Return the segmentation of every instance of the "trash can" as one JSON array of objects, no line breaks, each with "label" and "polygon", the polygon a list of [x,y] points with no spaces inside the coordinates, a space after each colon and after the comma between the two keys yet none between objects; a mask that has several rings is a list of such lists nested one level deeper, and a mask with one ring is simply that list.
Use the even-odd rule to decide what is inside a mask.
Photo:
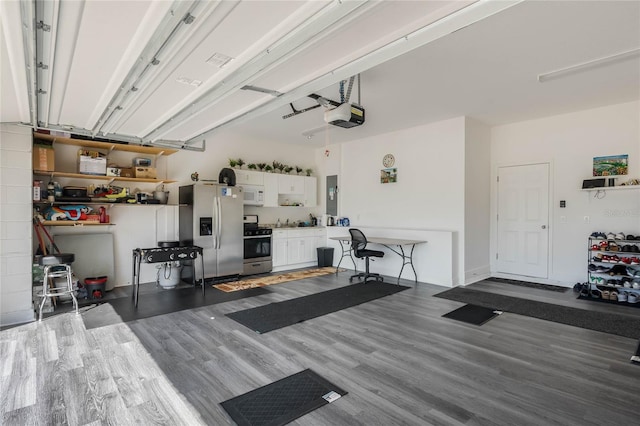
[{"label": "trash can", "polygon": [[334,249],[331,247],[318,247],[317,250],[318,263],[318,267],[331,267],[333,263],[333,257]]}]

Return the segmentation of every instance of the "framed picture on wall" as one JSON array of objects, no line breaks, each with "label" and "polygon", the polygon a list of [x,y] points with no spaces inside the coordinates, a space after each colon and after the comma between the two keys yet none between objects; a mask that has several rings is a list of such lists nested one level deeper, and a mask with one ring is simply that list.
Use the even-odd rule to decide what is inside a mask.
[{"label": "framed picture on wall", "polygon": [[628,174],[628,155],[616,155],[610,156],[594,157],[593,162],[593,176],[620,176]]},{"label": "framed picture on wall", "polygon": [[381,170],[380,181],[382,183],[393,183],[397,182],[397,168],[387,168]]}]

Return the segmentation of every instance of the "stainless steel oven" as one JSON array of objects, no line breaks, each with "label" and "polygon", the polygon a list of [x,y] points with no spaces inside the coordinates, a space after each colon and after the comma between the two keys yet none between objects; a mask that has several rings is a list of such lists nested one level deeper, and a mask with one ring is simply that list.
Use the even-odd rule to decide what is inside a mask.
[{"label": "stainless steel oven", "polygon": [[250,275],[270,272],[272,269],[272,232],[271,228],[261,227],[258,226],[258,215],[245,215],[243,220],[244,224],[244,235],[243,239],[244,245],[244,260],[243,275]]}]

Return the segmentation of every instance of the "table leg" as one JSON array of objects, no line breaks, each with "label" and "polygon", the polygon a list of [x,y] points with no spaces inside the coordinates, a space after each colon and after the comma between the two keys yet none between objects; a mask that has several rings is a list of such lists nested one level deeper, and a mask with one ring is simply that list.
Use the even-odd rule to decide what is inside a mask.
[{"label": "table leg", "polygon": [[[340,247],[342,252],[338,265],[337,264],[335,273],[337,274],[339,270],[339,267],[342,261],[342,259],[348,255],[352,261],[352,262],[354,266],[354,270],[357,274],[357,267],[355,261],[352,256],[352,250],[350,246],[350,242],[348,242],[340,241]],[[347,247],[346,251],[345,247]]]},{"label": "table leg", "polygon": [[[202,274],[202,288],[203,298],[205,295],[205,272],[204,263],[203,254],[201,251],[199,254],[201,264]],[[195,268],[194,270],[194,276],[195,274]]]},{"label": "table leg", "polygon": [[140,269],[141,265],[141,256],[137,256],[136,267],[136,274],[135,293],[134,304],[137,309],[138,304],[139,290]]}]

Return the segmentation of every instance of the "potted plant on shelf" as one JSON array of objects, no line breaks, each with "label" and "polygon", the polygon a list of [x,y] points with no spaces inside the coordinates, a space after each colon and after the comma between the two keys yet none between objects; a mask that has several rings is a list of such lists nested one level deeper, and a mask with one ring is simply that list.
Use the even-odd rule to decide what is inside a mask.
[{"label": "potted plant on shelf", "polygon": [[299,174],[304,170],[298,166],[295,166],[296,174]]},{"label": "potted plant on shelf", "polygon": [[282,163],[278,163],[280,162],[274,160],[272,163],[272,166],[274,171],[278,170],[281,164]]},{"label": "potted plant on shelf", "polygon": [[286,173],[290,173],[293,169],[294,168],[290,166],[286,166],[285,168],[284,166],[284,172]]},{"label": "potted plant on shelf", "polygon": [[252,170],[256,170],[257,169],[257,165],[253,163],[249,164],[248,165],[248,169]]},{"label": "potted plant on shelf", "polygon": [[267,172],[272,172],[273,170],[272,166],[268,165],[265,165],[264,171],[265,170]]},{"label": "potted plant on shelf", "polygon": [[243,160],[240,158],[236,160],[237,162],[238,168],[239,166],[240,170],[245,163],[244,160]]},{"label": "potted plant on shelf", "polygon": [[282,163],[278,163],[278,167],[277,167],[281,174],[282,173],[283,173],[284,168],[285,170],[286,165]]},{"label": "potted plant on shelf", "polygon": [[233,168],[235,168],[237,165],[237,161],[234,159],[229,159],[229,166]]},{"label": "potted plant on shelf", "polygon": [[313,169],[306,169],[305,172],[306,172],[306,176],[311,176],[312,170]]},{"label": "potted plant on shelf", "polygon": [[262,171],[265,169],[266,165],[266,163],[257,163],[257,166],[261,172]]}]

